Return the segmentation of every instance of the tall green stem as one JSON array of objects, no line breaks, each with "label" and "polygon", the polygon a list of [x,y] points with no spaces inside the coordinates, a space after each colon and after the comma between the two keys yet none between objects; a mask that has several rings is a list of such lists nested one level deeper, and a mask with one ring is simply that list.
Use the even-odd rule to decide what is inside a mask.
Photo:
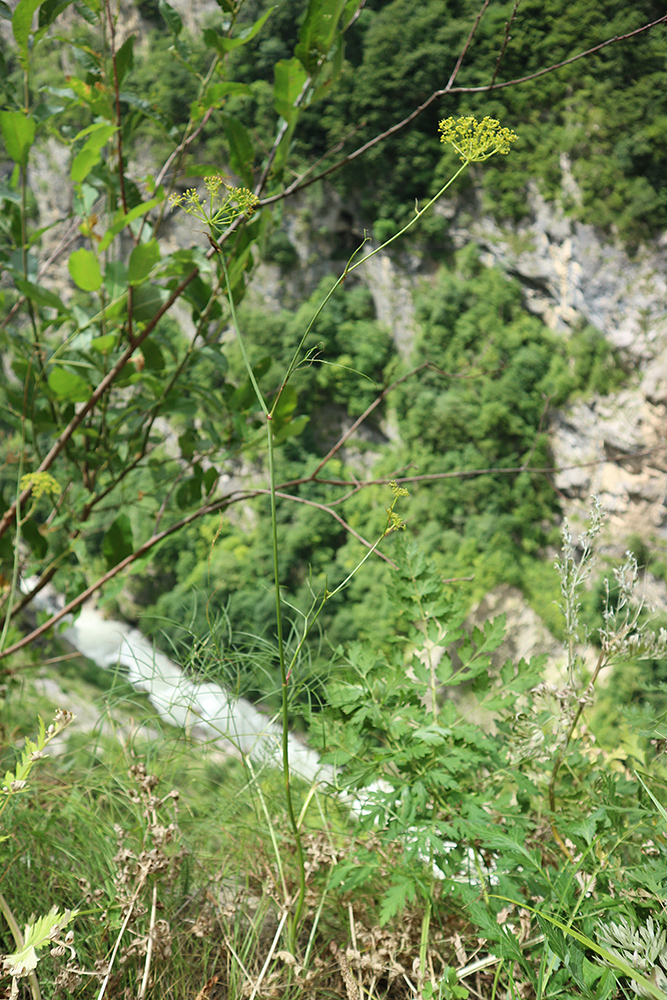
[{"label": "tall green stem", "polygon": [[275,464],[272,417],[254,374],[237,318],[226,262],[222,257],[222,265],[226,279],[227,294],[233,325],[248,375],[267,423],[268,459],[273,563],[278,649],[281,683],[282,757],[286,808],[294,837],[299,875],[299,892],[296,903],[288,920],[289,945],[294,955],[296,948],[300,920],[305,900],[306,887],[305,876],[305,866],[300,828],[296,818],[291,788],[289,753],[289,701],[288,692],[289,674],[286,663],[282,618],[282,605],[280,589],[280,574],[277,517]]}]

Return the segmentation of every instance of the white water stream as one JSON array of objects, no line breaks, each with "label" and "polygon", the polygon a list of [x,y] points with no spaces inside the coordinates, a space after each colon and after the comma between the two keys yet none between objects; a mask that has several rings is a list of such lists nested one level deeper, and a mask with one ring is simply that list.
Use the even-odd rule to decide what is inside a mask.
[{"label": "white water stream", "polygon": [[[63,636],[80,652],[103,668],[120,666],[126,670],[129,682],[138,691],[146,693],[163,721],[190,730],[208,740],[213,740],[225,751],[237,756],[248,755],[254,762],[282,767],[281,727],[259,711],[246,699],[232,699],[220,685],[210,681],[200,681],[187,677],[179,666],[166,655],[156,650],[146,637],[138,630],[118,621],[106,619],[92,606],[85,605],[77,619],[69,624]],[[289,757],[291,770],[309,782],[317,780],[333,781],[334,771],[321,763],[317,753],[289,734]],[[39,602],[45,609],[53,611],[54,598],[48,597]]]}]

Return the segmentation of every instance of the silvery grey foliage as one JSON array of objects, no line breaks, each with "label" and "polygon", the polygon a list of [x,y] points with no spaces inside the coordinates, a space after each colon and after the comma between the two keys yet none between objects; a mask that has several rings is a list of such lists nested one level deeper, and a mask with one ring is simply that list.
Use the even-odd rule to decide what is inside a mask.
[{"label": "silvery grey foliage", "polygon": [[[621,917],[617,923],[613,922],[606,925],[600,925],[598,929],[598,942],[613,955],[625,961],[638,971],[651,980],[662,990],[667,989],[667,933],[664,927],[660,927],[650,916],[643,927],[633,928],[625,917]],[[650,993],[633,979],[631,989],[640,997],[651,997]]]}]

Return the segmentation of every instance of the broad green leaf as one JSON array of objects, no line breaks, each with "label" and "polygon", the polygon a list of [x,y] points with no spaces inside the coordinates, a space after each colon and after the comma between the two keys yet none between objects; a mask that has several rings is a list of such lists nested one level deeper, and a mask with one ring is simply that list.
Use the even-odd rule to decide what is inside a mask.
[{"label": "broad green leaf", "polygon": [[104,283],[106,291],[110,301],[113,301],[121,297],[127,291],[128,275],[127,267],[121,261],[109,261],[106,266],[104,276]]},{"label": "broad green leaf", "polygon": [[180,16],[174,8],[164,0],[160,0],[159,5],[159,10],[171,34],[177,38],[181,33],[183,26]]},{"label": "broad green leaf", "polygon": [[93,252],[83,248],[72,253],[68,262],[68,269],[73,280],[78,287],[85,291],[95,291],[102,285],[102,278],[99,261]]},{"label": "broad green leaf", "polygon": [[164,289],[156,285],[146,283],[135,287],[132,298],[133,308],[133,318],[139,322],[146,322],[150,321],[166,300],[167,294]]},{"label": "broad green leaf", "polygon": [[33,119],[18,111],[2,111],[0,115],[0,131],[5,142],[7,152],[13,161],[25,168],[29,151],[35,137],[35,123]]},{"label": "broad green leaf", "polygon": [[35,12],[41,4],[41,0],[19,0],[12,18],[12,27],[15,40],[20,50],[19,58],[24,66],[27,64],[28,56],[28,45],[32,24],[33,17]]},{"label": "broad green leaf", "polygon": [[222,117],[224,130],[230,146],[230,167],[244,182],[249,187],[253,186],[252,164],[254,159],[254,148],[245,127],[232,115],[224,113]]},{"label": "broad green leaf", "polygon": [[[247,94],[251,93],[250,87],[246,84],[228,81],[224,81],[211,84],[207,88],[202,102],[206,108],[216,105],[225,97],[231,94]],[[215,172],[220,173],[220,166],[215,166]]]},{"label": "broad green leaf", "polygon": [[64,9],[65,10],[74,0],[46,0],[40,5],[38,21],[39,32],[40,36],[46,28],[48,28]]},{"label": "broad green leaf", "polygon": [[102,545],[102,550],[108,570],[112,568],[132,553],[134,549],[132,529],[129,517],[125,514],[120,514],[108,529],[104,537]]},{"label": "broad green leaf", "polygon": [[153,239],[145,243],[139,244],[131,251],[128,269],[128,280],[131,285],[135,285],[139,284],[147,278],[155,265],[160,259],[160,249],[157,240]]},{"label": "broad green leaf", "polygon": [[46,556],[48,551],[48,542],[44,535],[42,535],[36,523],[32,518],[28,518],[24,523],[22,529],[22,533],[23,537],[36,557],[43,560]]},{"label": "broad green leaf", "polygon": [[307,425],[310,419],[309,415],[303,415],[291,420],[279,429],[274,435],[274,443],[279,444],[288,439],[297,436],[301,434]]},{"label": "broad green leaf", "polygon": [[142,344],[141,349],[143,355],[148,369],[154,371],[160,371],[164,369],[164,358],[158,345],[152,341],[149,336]]},{"label": "broad green leaf", "polygon": [[273,410],[273,419],[279,422],[283,422],[291,416],[296,408],[298,400],[296,391],[291,385],[287,385],[283,389],[277,402]]},{"label": "broad green leaf", "polygon": [[96,123],[81,131],[76,138],[88,133],[89,137],[72,161],[71,172],[71,180],[76,183],[83,181],[98,161],[101,149],[116,131],[116,126],[105,123]]},{"label": "broad green leaf", "polygon": [[299,42],[295,49],[295,55],[310,75],[315,74],[328,54],[335,40],[336,34],[339,29],[339,22],[346,6],[347,0],[309,0],[308,11],[302,23],[299,35]]},{"label": "broad green leaf", "polygon": [[210,344],[201,348],[198,353],[200,357],[206,358],[213,362],[219,370],[220,374],[224,375],[228,369],[228,360],[221,346],[217,344]]},{"label": "broad green leaf", "polygon": [[107,334],[92,340],[90,346],[92,350],[102,354],[107,354],[113,350],[117,339],[115,334]]},{"label": "broad green leaf", "polygon": [[259,32],[272,12],[273,8],[269,8],[254,24],[247,28],[242,30],[234,37],[228,37],[220,35],[212,29],[206,29],[204,33],[204,41],[207,46],[216,49],[220,54],[224,54],[246,44]]},{"label": "broad green leaf", "polygon": [[47,382],[49,387],[59,401],[72,403],[87,401],[91,391],[87,382],[77,374],[59,366],[52,369],[48,376]]},{"label": "broad green leaf", "polygon": [[364,4],[365,0],[347,0],[344,11],[341,23],[342,28],[347,28],[358,11]]},{"label": "broad green leaf", "polygon": [[274,105],[276,112],[289,122],[297,112],[294,103],[298,97],[308,76],[300,61],[295,57],[289,60],[281,60],[274,65]]},{"label": "broad green leaf", "polygon": [[106,232],[99,245],[100,253],[108,248],[115,236],[133,221],[139,218],[160,204],[162,199],[158,198],[154,198],[146,202],[137,205],[126,214],[119,214],[112,225]]},{"label": "broad green leaf", "polygon": [[61,299],[54,293],[44,288],[24,279],[16,278],[15,283],[20,292],[37,305],[56,309],[60,313],[69,313]]},{"label": "broad green leaf", "polygon": [[217,469],[211,466],[205,471],[203,479],[204,491],[207,496],[216,484],[218,477],[218,473]]},{"label": "broad green leaf", "polygon": [[131,71],[134,65],[133,56],[133,48],[136,37],[134,34],[129,36],[118,50],[116,54],[116,65],[119,85],[121,84],[126,74]]}]

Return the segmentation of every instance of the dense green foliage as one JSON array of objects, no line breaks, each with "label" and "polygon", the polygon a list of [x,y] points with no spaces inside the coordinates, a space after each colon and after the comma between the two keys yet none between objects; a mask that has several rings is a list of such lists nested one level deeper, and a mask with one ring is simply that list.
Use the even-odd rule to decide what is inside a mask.
[{"label": "dense green foliage", "polygon": [[[408,128],[375,147],[341,174],[341,191],[360,191],[368,218],[399,221],[417,199],[435,190],[442,167],[430,140],[442,115],[489,114],[513,125],[520,134],[521,142],[509,160],[492,164],[475,179],[483,185],[485,210],[517,220],[526,214],[527,182],[536,179],[547,196],[562,195],[562,180],[568,157],[581,197],[566,196],[566,207],[582,220],[616,231],[631,243],[665,226],[667,205],[660,165],[665,156],[664,25],[530,82],[489,94],[453,94],[432,103]],[[371,0],[350,30],[346,42],[346,66],[337,87],[323,105],[305,114],[298,147],[304,160],[344,142],[343,152],[356,148],[413,110],[446,84],[479,8],[472,0],[428,0],[416,6],[408,0]],[[529,0],[518,9],[500,67],[498,57],[506,25],[514,10],[511,2],[491,2],[485,13],[456,80],[457,86],[482,87],[530,75],[614,36],[626,34],[661,16],[663,10],[652,0],[626,4],[611,0],[599,3]],[[272,39],[258,39],[239,54],[238,72],[248,81],[261,79],[242,113],[249,124],[263,124],[267,110],[259,96],[270,81],[269,53],[286,58],[304,3],[281,4],[272,26]]]},{"label": "dense green foliage", "polygon": [[[141,0],[150,33],[126,37],[109,0],[18,0],[1,65],[5,180],[0,186],[0,342],[6,379],[0,387],[0,601],[7,682],[0,692],[1,947],[12,996],[86,995],[92,976],[96,996],[227,997],[341,995],[404,1000],[464,1000],[468,975],[478,972],[475,995],[604,1000],[629,992],[667,1000],[664,722],[654,714],[662,704],[667,631],[653,636],[635,597],[641,576],[631,553],[608,587],[590,589],[599,506],[576,544],[566,522],[557,574],[541,564],[559,514],[545,431],[552,410],[580,394],[610,393],[626,376],[602,335],[587,326],[556,335],[526,311],[519,283],[484,263],[474,243],[454,254],[444,218],[412,210],[467,170],[469,208],[478,189],[496,215],[518,219],[533,178],[551,195],[571,168],[570,210],[634,242],[664,222],[662,99],[648,100],[664,67],[664,31],[645,34],[523,87],[450,97],[340,172],[335,182],[351,209],[348,231],[315,235],[327,244],[311,281],[274,205],[290,195],[292,179],[395,124],[446,82],[475,15],[472,2],[296,0],[269,10],[263,0],[223,0],[194,39],[169,3]],[[41,783],[33,774],[68,713],[16,753],[17,727],[55,691],[89,708],[94,671],[65,668],[28,709],[19,676],[70,656],[53,636],[46,655],[32,642],[99,589],[108,605],[154,627],[189,676],[154,678],[160,698],[185,714],[185,728],[165,735],[151,713],[144,741],[135,724],[146,708],[115,679],[104,685],[104,720],[93,742],[76,736]],[[489,3],[456,82],[465,87],[539,70],[612,32],[625,33],[656,14],[652,6],[525,1],[498,64],[510,3]],[[407,218],[426,266],[414,294],[420,333],[402,356],[364,280],[354,214],[391,242]],[[502,581],[520,585],[543,608],[559,597],[565,666],[499,658],[503,621],[465,629],[471,597]],[[265,778],[260,750],[243,749],[239,767],[201,750],[208,700],[224,712],[214,681],[278,707],[282,775]],[[437,144],[435,124],[445,111],[495,115],[522,130],[523,150],[477,174],[472,153],[459,165]],[[288,728],[295,716],[333,769],[320,790],[296,782]],[[71,202],[56,221],[44,219],[33,172],[39,156],[59,165]],[[22,611],[51,584],[72,603],[24,637]],[[268,309],[250,280],[262,254],[284,287]],[[595,701],[600,676],[615,666],[624,681]],[[500,123],[467,119],[459,127],[497,136]],[[592,668],[585,656],[585,624],[599,629]],[[83,935],[78,959],[65,929],[75,920]],[[131,697],[118,724],[107,714]],[[343,435],[368,410],[361,431]],[[223,166],[244,186],[226,185]],[[460,574],[473,586],[451,588]]]},{"label": "dense green foliage", "polygon": [[[547,543],[559,502],[547,475],[529,470],[550,465],[544,426],[550,410],[578,393],[610,392],[624,377],[604,339],[589,327],[567,338],[551,333],[540,321],[524,312],[519,284],[497,270],[480,266],[475,246],[470,246],[423,287],[417,301],[421,334],[410,363],[431,365],[399,387],[379,415],[397,424],[400,442],[383,441],[380,422],[364,450],[348,458],[356,475],[446,477],[414,484],[403,512],[414,534],[432,551],[445,577],[474,575],[472,591],[480,595],[499,581],[522,586],[527,560]],[[336,438],[339,422],[356,417],[378,392],[371,382],[349,371],[356,368],[385,386],[405,370],[373,316],[372,302],[362,286],[347,287],[319,314],[312,340],[330,364],[313,364],[297,373],[293,382],[299,401],[295,412],[311,414],[307,430],[286,444],[277,466],[282,482],[308,474]],[[224,522],[213,546],[210,529],[191,537],[192,554],[183,552],[182,543],[164,548],[155,563],[166,592],[151,611],[160,617],[180,623],[179,609],[198,610],[188,624],[201,634],[207,630],[205,595],[214,591],[216,608],[225,607],[237,626],[254,633],[271,627],[271,596],[259,599],[270,564],[270,546],[263,517],[264,500],[254,526]],[[309,605],[311,589],[341,582],[362,547],[324,510],[282,500],[280,514],[283,581],[303,611]],[[256,308],[243,308],[241,317],[253,364],[271,356],[273,363],[261,382],[270,398],[306,320],[328,287],[326,282],[296,314],[259,312]],[[391,614],[382,595],[386,567],[377,560],[364,568],[349,590],[324,614],[329,642],[375,632],[379,612],[391,631]],[[381,531],[388,490],[378,488],[353,496],[337,509],[355,529],[372,541]],[[310,483],[297,488],[300,499],[324,504],[331,495],[329,487]],[[238,370],[231,350],[230,373]],[[173,571],[177,548],[180,570]]]}]

